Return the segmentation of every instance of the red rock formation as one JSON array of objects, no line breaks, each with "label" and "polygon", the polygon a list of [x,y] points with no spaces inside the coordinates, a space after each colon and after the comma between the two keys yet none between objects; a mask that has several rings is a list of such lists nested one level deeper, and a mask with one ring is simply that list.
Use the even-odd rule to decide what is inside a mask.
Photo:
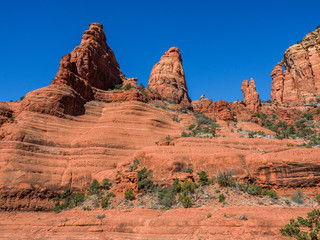
[{"label": "red rock formation", "polygon": [[[4,122],[8,121],[8,119],[12,117],[13,112],[8,103],[0,102],[0,127]],[[1,139],[1,135],[0,137]]]},{"label": "red rock formation", "polygon": [[[112,66],[99,67],[107,63],[92,51],[97,46],[104,48],[101,54],[113,61],[113,56],[105,45],[100,24],[92,24],[90,33],[86,33],[80,48],[63,58],[59,72],[50,86],[29,93],[23,101],[14,103],[0,103],[0,210],[51,210],[54,204],[52,198],[67,186],[74,191],[86,192],[93,178],[101,182],[105,177],[118,184],[110,190],[117,192],[117,203],[130,207],[131,203],[123,202],[123,192],[129,188],[137,190],[137,173],[123,171],[119,174],[118,169],[138,159],[142,166],[153,170],[153,181],[161,186],[172,184],[173,178],[177,177],[180,181],[189,180],[197,180],[198,171],[206,171],[211,178],[221,171],[232,168],[238,180],[245,181],[249,179],[266,187],[278,188],[278,192],[285,191],[292,193],[296,188],[304,187],[314,194],[319,191],[320,175],[319,148],[300,148],[294,147],[300,140],[287,139],[283,140],[260,138],[241,138],[242,130],[261,131],[273,135],[255,123],[239,122],[239,134],[235,123],[217,122],[221,127],[220,136],[215,139],[187,137],[178,138],[184,130],[197,121],[195,116],[189,110],[182,113],[164,110],[146,102],[150,99],[161,99],[166,92],[166,86],[176,100],[181,97],[181,103],[190,101],[188,97],[185,82],[176,82],[184,79],[180,56],[176,50],[169,52],[163,63],[163,67],[181,68],[179,73],[164,75],[165,71],[159,72],[176,84],[161,85],[141,91],[137,87],[135,79],[122,79],[123,76],[114,61]],[[147,209],[137,209],[144,198],[138,195],[133,207],[122,211],[114,209],[104,210],[82,211],[80,206],[73,210],[59,213],[37,212],[4,212],[0,215],[1,237],[5,239],[59,238],[64,239],[81,238],[112,238],[116,239],[137,238],[170,238],[187,239],[203,237],[207,238],[236,239],[240,237],[248,239],[282,239],[277,237],[278,229],[292,217],[292,211],[295,217],[310,210],[304,207],[258,206],[258,202],[247,202],[239,200],[248,206],[237,206],[233,200],[238,196],[227,193],[227,206],[222,207],[216,198],[216,191],[209,194],[194,194],[197,201],[192,209],[173,209],[168,211]],[[243,102],[231,104],[224,101],[213,102],[203,97],[201,100],[192,102],[194,109],[199,112],[226,120],[232,120],[232,111],[248,113]],[[117,84],[120,77],[125,85],[129,83],[134,87],[127,91],[118,90],[106,91],[109,86],[102,81],[105,77],[113,84]],[[285,117],[291,117],[284,106],[271,105],[269,110],[270,114],[281,108]],[[164,141],[169,135],[173,140],[170,144],[155,144]],[[181,173],[186,167],[193,169],[192,173]],[[238,218],[245,213],[249,220],[243,221]],[[98,215],[105,214],[104,218],[98,219]],[[297,106],[298,113],[303,106]],[[213,217],[209,218],[207,213],[212,213]],[[209,205],[202,205],[207,200]],[[316,114],[316,109],[311,113]],[[230,127],[235,131],[230,132]]]},{"label": "red rock formation", "polygon": [[[276,65],[271,74],[273,80],[271,86],[271,97],[272,101],[282,104],[292,104],[311,103],[316,102],[320,95],[320,27],[314,31],[306,35],[301,42],[293,45],[288,48],[284,54],[284,57],[282,61]],[[286,68],[282,74],[282,67]]]},{"label": "red rock formation", "polygon": [[149,81],[148,86],[149,89],[157,91],[160,95],[162,99],[166,99],[174,102],[189,105],[191,101],[188,95],[188,91],[185,79],[184,70],[183,70],[181,53],[177,47],[171,47],[161,58],[159,62],[155,64],[151,72]]},{"label": "red rock formation", "polygon": [[256,92],[256,88],[255,83],[253,77],[252,79],[251,77],[249,85],[247,80],[244,80],[242,83],[241,91],[243,92],[244,102],[249,111],[253,113],[255,112],[259,112],[261,107],[261,103],[259,98],[259,94]]},{"label": "red rock formation", "polygon": [[80,45],[75,48],[72,52],[64,56],[61,60],[59,70],[56,76],[53,80],[50,86],[36,90],[27,94],[21,105],[21,111],[27,110],[59,116],[64,116],[64,114],[70,114],[74,115],[83,114],[85,110],[83,105],[88,101],[94,99],[97,89],[107,90],[114,87],[117,84],[121,84],[125,79],[113,52],[106,43],[106,38],[101,24],[96,23],[92,23],[87,31],[84,32]]},{"label": "red rock formation", "polygon": [[[70,86],[86,98],[92,98],[90,90],[86,91],[86,86],[98,88],[103,90],[107,90],[117,84],[121,84],[125,78],[119,67],[118,63],[113,52],[107,44],[106,41],[106,37],[101,24],[96,23],[92,23],[87,31],[84,32],[80,45],[75,48],[72,52],[66,55],[61,59],[59,71],[55,79],[53,79],[52,84],[59,84],[63,83]],[[78,85],[80,81],[84,82],[80,86]]]},{"label": "red rock formation", "polygon": [[230,104],[227,102],[222,100],[216,101],[218,102],[213,102],[209,99],[205,99],[203,94],[200,100],[192,101],[192,106],[194,111],[207,114],[213,117],[216,117],[223,120],[228,121],[232,120],[233,116],[230,109]]}]

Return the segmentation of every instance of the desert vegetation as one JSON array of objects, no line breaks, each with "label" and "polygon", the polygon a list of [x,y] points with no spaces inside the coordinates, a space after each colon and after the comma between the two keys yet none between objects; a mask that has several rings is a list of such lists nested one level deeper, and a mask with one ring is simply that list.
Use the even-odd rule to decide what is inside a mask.
[{"label": "desert vegetation", "polygon": [[[314,114],[309,112],[305,112],[307,113],[301,114],[301,118],[295,118],[294,125],[288,125],[288,123],[284,121],[278,120],[277,116],[273,115],[271,117],[264,113],[256,113],[253,115],[261,121],[261,126],[271,130],[276,133],[276,138],[281,139],[302,139],[307,141],[309,143],[304,143],[300,145],[297,145],[297,147],[315,147],[320,145],[320,135],[319,130],[320,126],[319,122],[314,122]],[[263,135],[260,133],[250,133],[251,138],[256,134]]]},{"label": "desert vegetation", "polygon": [[115,208],[146,208],[167,210],[173,208],[187,208],[205,206],[209,204],[213,205],[221,204],[222,207],[228,206],[261,205],[272,205],[276,204],[286,206],[294,204],[299,205],[305,204],[305,199],[312,203],[319,203],[319,195],[313,199],[303,195],[302,191],[298,190],[292,194],[290,199],[279,196],[275,190],[266,188],[254,183],[244,183],[235,178],[233,170],[226,170],[218,172],[215,176],[211,176],[204,170],[198,172],[194,175],[191,167],[185,168],[182,171],[196,177],[196,181],[190,180],[181,181],[179,178],[175,178],[171,181],[164,184],[153,180],[153,171],[142,166],[139,160],[135,159],[132,163],[128,165],[128,172],[137,173],[136,190],[131,188],[122,193],[122,198],[108,191],[117,186],[110,183],[110,179],[104,179],[100,184],[95,178],[89,187],[87,196],[83,193],[72,193],[71,189],[66,189],[62,194],[52,200],[55,202],[54,212],[58,212],[76,207],[88,211],[98,208],[106,209]]}]

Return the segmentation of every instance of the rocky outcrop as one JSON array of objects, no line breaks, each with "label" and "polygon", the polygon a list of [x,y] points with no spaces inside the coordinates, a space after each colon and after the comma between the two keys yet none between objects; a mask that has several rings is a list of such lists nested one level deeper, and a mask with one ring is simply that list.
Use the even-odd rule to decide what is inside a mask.
[{"label": "rocky outcrop", "polygon": [[[84,32],[80,45],[75,48],[72,52],[61,58],[59,70],[52,82],[50,86],[36,90],[27,94],[21,105],[21,111],[26,110],[44,113],[57,116],[62,116],[65,114],[78,115],[84,113],[84,105],[87,101],[95,99],[95,94],[97,89],[106,90],[112,88],[117,84],[122,84],[125,79],[124,75],[121,71],[118,63],[113,52],[106,42],[106,37],[101,24],[96,23],[92,23],[87,31]],[[137,81],[130,81],[135,83]]]},{"label": "rocky outcrop", "polygon": [[243,94],[244,102],[249,111],[253,113],[256,112],[260,111],[261,106],[261,102],[259,98],[259,94],[256,92],[256,88],[254,79],[252,77],[249,84],[247,79],[242,82],[242,85],[241,90]]},{"label": "rocky outcrop", "polygon": [[61,83],[69,85],[84,97],[89,99],[92,98],[92,94],[90,90],[90,87],[106,90],[112,88],[117,84],[121,84],[125,78],[121,70],[113,52],[107,44],[106,41],[106,37],[101,24],[96,23],[92,23],[87,31],[84,32],[80,45],[75,48],[72,52],[66,55],[61,59],[59,71],[54,79],[53,78],[52,84],[60,85]]},{"label": "rocky outcrop", "polygon": [[169,100],[173,102],[180,103],[188,105],[191,101],[188,95],[188,91],[187,87],[183,68],[182,63],[182,59],[180,51],[177,47],[171,47],[161,58],[159,62],[155,64],[151,72],[148,87],[150,89],[158,92],[162,99]]},{"label": "rocky outcrop", "polygon": [[320,28],[317,28],[315,31],[311,32],[304,37],[302,41],[289,47],[284,54],[282,61],[275,66],[271,74],[273,80],[271,86],[271,99],[274,103],[287,104],[291,105],[295,104],[312,103],[319,101],[320,97]]},{"label": "rocky outcrop", "polygon": [[232,120],[233,116],[230,109],[230,104],[227,102],[222,100],[216,101],[218,102],[213,102],[209,99],[205,99],[203,94],[200,100],[194,101],[192,101],[192,106],[194,111],[202,113],[211,115],[212,117],[216,117],[223,120],[228,121]]},{"label": "rocky outcrop", "polygon": [[[9,120],[9,119],[13,117],[12,116],[13,112],[8,103],[0,102],[0,126],[5,122]],[[1,135],[0,137],[1,139]]]}]

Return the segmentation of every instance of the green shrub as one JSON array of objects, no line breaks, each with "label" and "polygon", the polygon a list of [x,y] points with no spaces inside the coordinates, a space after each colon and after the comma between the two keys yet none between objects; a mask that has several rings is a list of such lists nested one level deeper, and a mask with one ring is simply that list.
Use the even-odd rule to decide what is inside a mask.
[{"label": "green shrub", "polygon": [[219,198],[219,202],[221,203],[225,202],[226,197],[225,196],[224,194],[220,194],[218,198]]},{"label": "green shrub", "polygon": [[182,195],[181,198],[181,202],[184,208],[188,208],[192,207],[193,203],[192,204],[192,199],[187,195]]},{"label": "green shrub", "polygon": [[109,190],[110,189],[112,185],[109,181],[110,180],[106,178],[104,179],[103,180],[101,184],[101,187],[106,190]]},{"label": "green shrub", "polygon": [[202,172],[198,172],[197,174],[199,177],[198,183],[202,186],[210,184],[209,183],[209,178],[208,174],[204,171],[200,171]]},{"label": "green shrub", "polygon": [[108,199],[109,198],[112,198],[116,196],[113,192],[111,192],[107,194]]},{"label": "green shrub", "polygon": [[251,184],[249,184],[247,190],[248,193],[252,195],[261,195],[262,189],[263,188],[259,185]]},{"label": "green shrub", "polygon": [[129,90],[133,88],[133,86],[129,83],[124,86],[124,90]]},{"label": "green shrub", "polygon": [[244,214],[242,215],[237,219],[242,220],[248,220],[247,216]]},{"label": "green shrub", "polygon": [[277,193],[276,191],[271,189],[272,190],[265,189],[262,193],[263,196],[267,196],[271,198],[277,199],[278,198]]},{"label": "green shrub", "polygon": [[248,131],[248,137],[250,138],[254,138],[254,132],[250,131],[249,133]]},{"label": "green shrub", "polygon": [[96,216],[96,218],[102,221],[102,219],[106,217],[105,214],[100,215],[102,214],[100,214]]},{"label": "green shrub", "polygon": [[56,213],[61,212],[61,211],[66,209],[70,209],[81,204],[85,199],[85,195],[82,193],[72,193],[71,189],[67,187],[61,195],[54,198],[53,199],[54,203],[55,201],[55,205],[53,209]]},{"label": "green shrub", "polygon": [[135,199],[135,195],[132,189],[130,189],[126,191],[125,194],[125,199],[131,201]]},{"label": "green shrub", "polygon": [[188,181],[184,181],[181,187],[181,192],[185,195],[194,193],[194,192],[196,188],[196,184],[192,182]]},{"label": "green shrub", "polygon": [[296,192],[291,195],[291,200],[299,204],[302,204],[304,201],[304,197],[302,192],[299,188],[297,191],[296,189]]},{"label": "green shrub", "polygon": [[291,205],[291,203],[289,199],[286,199],[284,200],[287,205]]},{"label": "green shrub", "polygon": [[83,206],[83,208],[82,209],[86,211],[91,211],[91,207],[89,206]]},{"label": "green shrub", "polygon": [[161,188],[158,192],[158,200],[159,204],[160,204],[168,208],[169,208],[176,203],[175,194],[175,193],[174,189],[170,188]]},{"label": "green shrub", "polygon": [[173,116],[172,120],[179,123],[179,122],[182,120],[177,117],[177,116]]},{"label": "green shrub", "polygon": [[145,89],[145,87],[143,83],[140,83],[139,85],[140,89]]},{"label": "green shrub", "polygon": [[188,108],[186,106],[182,106],[179,111],[182,113],[187,113],[188,112]]},{"label": "green shrub", "polygon": [[166,141],[171,142],[172,140],[169,134],[166,138]]},{"label": "green shrub", "polygon": [[179,193],[181,190],[181,184],[179,183],[179,179],[177,178],[175,178],[172,185],[173,190],[177,193]]},{"label": "green shrub", "polygon": [[298,217],[297,220],[291,219],[289,224],[285,225],[285,227],[280,229],[280,234],[285,237],[294,238],[298,240],[318,240],[320,236],[319,237],[320,223],[320,210],[318,209],[313,209],[312,211],[307,214],[307,218]]},{"label": "green shrub", "polygon": [[101,207],[103,208],[107,208],[109,204],[109,198],[107,197],[103,197],[100,202]]},{"label": "green shrub", "polygon": [[145,191],[152,190],[154,186],[154,185],[153,181],[148,177],[151,177],[152,175],[153,170],[147,170],[145,167],[139,171],[138,174],[138,183],[137,181],[138,189],[141,191]]},{"label": "green shrub", "polygon": [[304,118],[308,120],[313,120],[313,115],[310,113],[306,113],[302,115],[302,118]]},{"label": "green shrub", "polygon": [[181,133],[181,137],[188,137],[189,135],[185,132],[184,131]]},{"label": "green shrub", "polygon": [[315,200],[318,201],[316,202],[320,204],[320,194],[317,194]]},{"label": "green shrub", "polygon": [[122,82],[121,84],[117,84],[114,86],[114,90],[118,90],[121,89],[122,85]]},{"label": "green shrub", "polygon": [[208,117],[202,113],[200,114],[198,114],[197,117],[198,117],[197,122],[198,126],[205,125],[210,125],[214,123],[216,121],[214,120],[209,117]]},{"label": "green shrub", "polygon": [[223,171],[218,173],[217,180],[218,184],[225,187],[228,186],[234,186],[235,184],[233,177],[232,171],[228,171],[230,170],[226,171]]},{"label": "green shrub", "polygon": [[191,130],[195,128],[195,124],[190,124],[188,127],[189,130]]},{"label": "green shrub", "polygon": [[101,190],[100,191],[100,186],[99,182],[95,179],[94,179],[89,188],[90,195],[91,194],[100,194]]}]

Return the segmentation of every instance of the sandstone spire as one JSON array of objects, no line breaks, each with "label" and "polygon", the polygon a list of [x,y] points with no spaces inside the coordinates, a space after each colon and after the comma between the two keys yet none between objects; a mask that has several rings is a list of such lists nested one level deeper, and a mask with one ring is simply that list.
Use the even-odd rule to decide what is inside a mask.
[{"label": "sandstone spire", "polygon": [[[52,83],[55,84],[63,82],[69,85],[73,86],[82,81],[85,81],[80,85],[89,85],[96,88],[107,90],[117,84],[122,83],[124,76],[120,69],[117,61],[113,52],[107,44],[105,34],[103,30],[103,25],[96,23],[91,23],[89,28],[90,29],[84,32],[80,45],[75,48],[72,52],[66,55],[61,59],[59,71]],[[84,92],[80,92],[85,98],[88,93]],[[79,92],[84,90],[78,86]]]},{"label": "sandstone spire", "polygon": [[183,70],[181,53],[177,47],[171,47],[161,58],[159,62],[155,64],[151,72],[149,81],[148,88],[152,90],[156,90],[160,95],[162,99],[166,99],[178,103],[184,103],[189,104],[191,101],[188,95],[188,91],[185,79],[184,70]]},{"label": "sandstone spire", "polygon": [[29,110],[59,116],[66,114],[76,115],[85,113],[84,104],[88,101],[95,99],[95,94],[98,89],[107,90],[124,81],[125,77],[121,70],[113,52],[106,42],[106,37],[101,24],[95,23],[91,23],[89,29],[84,32],[80,45],[75,48],[72,52],[61,58],[59,70],[52,82],[49,86],[36,90],[27,94],[21,105],[21,110]]},{"label": "sandstone spire", "polygon": [[[315,103],[320,95],[320,28],[319,28],[312,32],[311,32],[304,37],[302,41],[289,47],[284,54],[283,60],[275,66],[271,74],[273,80],[271,86],[271,98],[273,102],[284,104],[314,103]],[[282,73],[282,66],[286,69]]]},{"label": "sandstone spire", "polygon": [[241,91],[243,92],[244,101],[249,111],[253,112],[257,112],[260,110],[261,104],[259,97],[259,95],[256,91],[255,81],[252,77],[250,80],[250,83],[248,83],[248,80],[244,80],[242,83]]}]

